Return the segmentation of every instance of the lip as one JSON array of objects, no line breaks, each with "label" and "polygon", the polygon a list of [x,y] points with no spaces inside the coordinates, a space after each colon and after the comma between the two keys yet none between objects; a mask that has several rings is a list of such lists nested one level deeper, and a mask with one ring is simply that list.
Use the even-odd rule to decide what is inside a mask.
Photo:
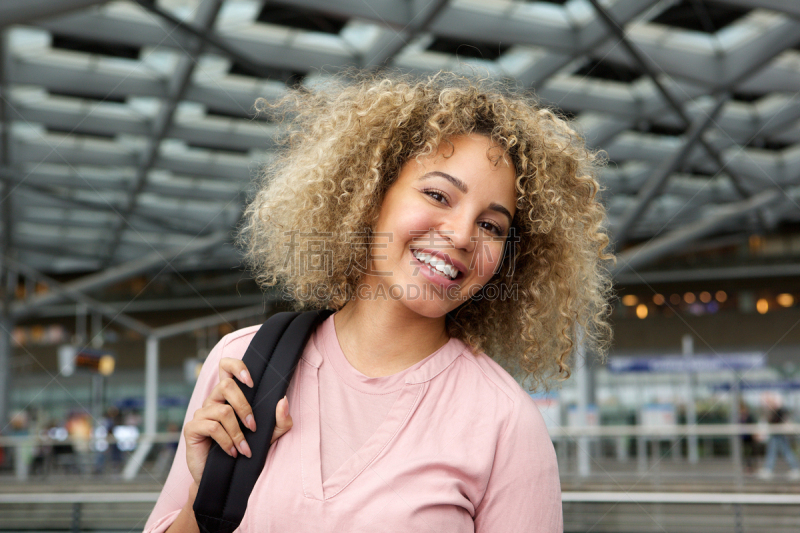
[{"label": "lip", "polygon": [[465,265],[459,261],[452,258],[447,254],[435,249],[416,248],[412,248],[412,250],[432,255],[444,261],[455,268],[459,271],[460,275],[466,275],[467,269]]},{"label": "lip", "polygon": [[419,269],[419,274],[430,282],[447,290],[450,287],[460,285],[460,279],[456,279],[452,280],[442,275],[433,273],[432,271],[432,267],[418,260],[412,253],[411,255],[412,261],[412,265],[416,265]]},{"label": "lip", "polygon": [[[433,268],[426,264],[420,261],[411,252],[411,257],[413,261],[419,268],[419,273],[430,282],[445,288],[447,288],[460,285],[465,275],[464,271],[460,271],[457,277],[452,280],[442,275],[432,272]],[[429,253],[444,260],[449,259],[437,254],[431,253],[434,251],[427,251],[423,249],[415,249],[425,253]],[[459,268],[451,262],[450,264],[457,268]]]}]

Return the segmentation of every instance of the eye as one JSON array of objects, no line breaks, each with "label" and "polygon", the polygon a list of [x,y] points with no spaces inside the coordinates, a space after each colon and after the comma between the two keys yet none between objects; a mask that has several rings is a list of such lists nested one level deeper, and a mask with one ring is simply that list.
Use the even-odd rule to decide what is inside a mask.
[{"label": "eye", "polygon": [[486,224],[490,227],[488,229],[493,233],[498,236],[502,236],[503,234],[502,228],[498,225],[490,221],[481,221],[480,224]]},{"label": "eye", "polygon": [[[423,193],[429,196],[439,203],[444,203],[447,201],[447,197],[445,193],[439,190],[433,189],[423,189]],[[437,197],[441,198],[442,200],[435,198]]]}]

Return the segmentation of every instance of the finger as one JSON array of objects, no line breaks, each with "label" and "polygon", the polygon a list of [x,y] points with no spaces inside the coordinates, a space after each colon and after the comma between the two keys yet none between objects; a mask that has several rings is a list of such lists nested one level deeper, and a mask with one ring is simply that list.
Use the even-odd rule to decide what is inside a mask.
[{"label": "finger", "polygon": [[219,444],[221,448],[234,458],[237,456],[237,450],[233,440],[221,424],[217,420],[207,419],[195,420],[191,425],[187,423],[186,430],[187,444],[193,441],[202,441],[209,437]]},{"label": "finger", "polygon": [[293,425],[293,421],[288,410],[288,398],[284,396],[278,403],[276,407],[276,425],[274,429],[270,444],[274,443],[280,437],[291,429]]},{"label": "finger", "polygon": [[224,404],[220,404],[209,409],[209,418],[216,419],[230,438],[232,442],[239,451],[248,457],[252,456],[251,451],[241,430],[235,413],[230,405]]},{"label": "finger", "polygon": [[208,398],[204,402],[203,407],[209,407],[216,404],[229,404],[244,423],[252,432],[256,431],[256,423],[252,409],[239,386],[233,379],[229,377],[223,380],[215,386]]},{"label": "finger", "polygon": [[221,358],[219,366],[219,378],[220,382],[227,378],[235,377],[248,386],[252,388],[254,384],[246,365],[242,360],[233,358]]}]

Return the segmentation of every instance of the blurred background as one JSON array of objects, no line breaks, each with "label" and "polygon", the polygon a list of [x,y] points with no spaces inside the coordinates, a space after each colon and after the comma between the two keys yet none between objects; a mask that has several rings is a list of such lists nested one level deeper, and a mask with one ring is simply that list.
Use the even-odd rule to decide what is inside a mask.
[{"label": "blurred background", "polygon": [[614,345],[606,365],[581,352],[574,376],[560,388],[531,394],[546,420],[557,451],[562,479],[565,531],[797,531],[800,527],[800,471],[797,464],[800,409],[800,2],[795,0],[3,0],[0,4],[0,290],[0,531],[130,531],[142,529],[168,473],[198,369],[219,338],[234,330],[259,323],[286,306],[274,293],[263,294],[244,270],[230,241],[260,164],[268,160],[277,125],[254,115],[255,98],[275,99],[290,87],[312,85],[345,67],[393,67],[418,73],[479,70],[529,89],[574,122],[591,147],[606,150],[610,162],[601,179],[618,260],[615,270]]}]

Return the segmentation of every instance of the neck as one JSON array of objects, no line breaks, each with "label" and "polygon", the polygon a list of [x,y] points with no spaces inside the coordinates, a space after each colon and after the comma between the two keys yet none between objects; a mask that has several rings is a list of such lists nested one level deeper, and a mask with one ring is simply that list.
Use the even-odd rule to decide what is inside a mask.
[{"label": "neck", "polygon": [[334,315],[334,324],[339,342],[345,357],[356,370],[369,377],[378,377],[391,375],[402,371],[414,365],[436,351],[450,340],[446,332],[444,316],[432,318],[422,316],[405,307],[402,302],[396,300],[362,299],[350,301]]}]

